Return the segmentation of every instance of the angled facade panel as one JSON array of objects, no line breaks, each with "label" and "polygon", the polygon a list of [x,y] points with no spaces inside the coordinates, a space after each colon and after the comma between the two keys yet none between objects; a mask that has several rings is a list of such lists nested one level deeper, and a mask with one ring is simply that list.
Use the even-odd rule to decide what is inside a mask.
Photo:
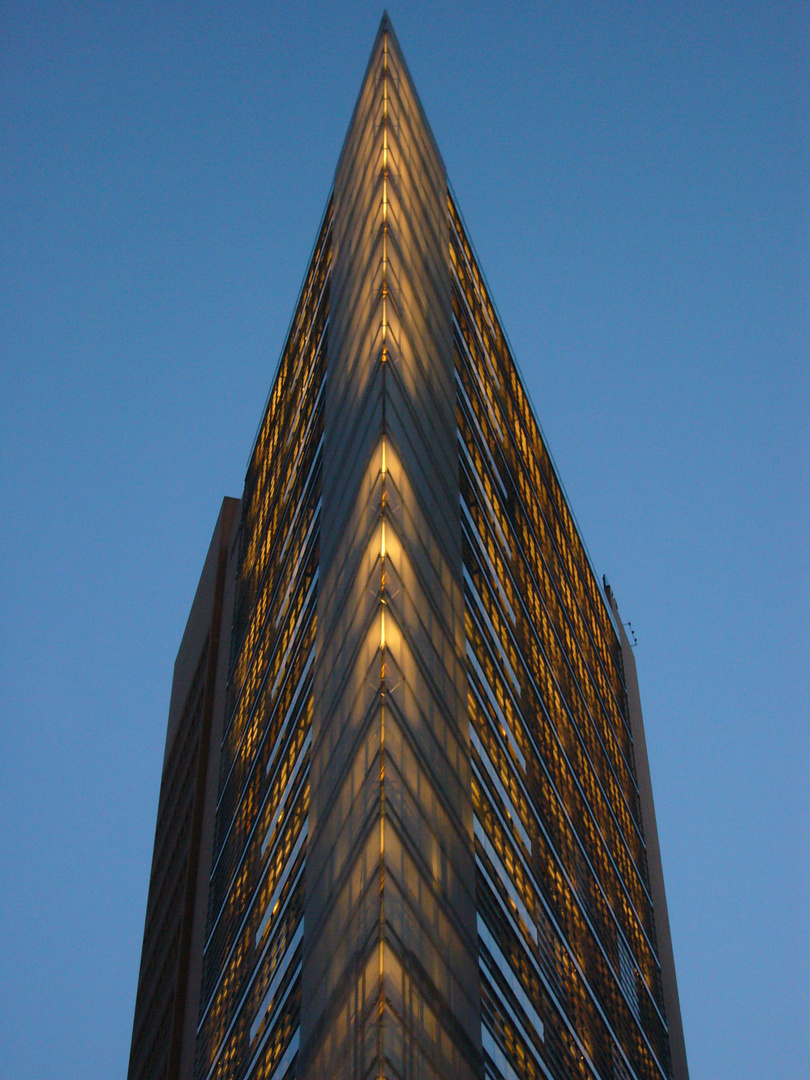
[{"label": "angled facade panel", "polygon": [[[384,16],[360,91],[322,224],[248,467],[225,598],[213,719],[199,737],[191,704],[179,721],[173,700],[169,742],[208,738],[207,826],[192,835],[198,893],[186,965],[172,983],[156,970],[146,943],[132,1062],[161,1062],[154,1076],[191,1076],[192,1043],[196,1080],[291,1080],[295,1077],[604,1080],[687,1080],[688,1076],[635,668],[612,596],[597,583],[451,192],[441,160],[389,20]],[[145,1002],[167,1002],[185,977],[176,999],[185,1019],[182,1055],[158,1024],[143,1021]],[[162,797],[158,832],[168,844],[178,827]],[[178,807],[197,798],[182,786]]]},{"label": "angled facade panel", "polygon": [[317,617],[324,383],[328,330],[331,211],[328,207],[248,468],[242,505],[239,559],[221,759],[197,1045],[195,1077],[205,1079],[271,1075],[293,1062],[298,1046],[301,1005],[300,984],[305,861],[307,850],[313,667]]},{"label": "angled facade panel", "polygon": [[321,586],[318,611],[320,660],[315,687],[303,991],[312,1008],[305,1011],[302,1026],[302,1075],[378,1076],[476,1076],[480,1068],[472,827],[463,659],[463,620],[447,221],[445,175],[395,39],[386,24],[377,39],[335,180],[329,375],[326,394]]}]

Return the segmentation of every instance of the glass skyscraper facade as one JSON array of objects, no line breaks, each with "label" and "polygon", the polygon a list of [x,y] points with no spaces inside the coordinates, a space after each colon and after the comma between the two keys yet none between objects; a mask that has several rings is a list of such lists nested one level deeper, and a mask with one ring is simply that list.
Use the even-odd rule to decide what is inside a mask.
[{"label": "glass skyscraper facade", "polygon": [[461,499],[464,546],[465,631],[473,787],[476,882],[484,1046],[493,1062],[506,1059],[519,1076],[542,1076],[553,1061],[552,1076],[668,1076],[671,1068],[641,813],[619,638],[588,560],[452,199],[450,208]]},{"label": "glass skyscraper facade", "polygon": [[[294,1077],[686,1079],[687,1071],[634,664],[612,595],[591,567],[448,185],[446,173],[387,16],[383,18],[340,158],[330,198],[249,463],[241,505],[229,499],[218,526],[216,588],[204,570],[176,671],[129,1075],[211,1080],[290,1080]],[[207,721],[199,672],[207,671]]]}]

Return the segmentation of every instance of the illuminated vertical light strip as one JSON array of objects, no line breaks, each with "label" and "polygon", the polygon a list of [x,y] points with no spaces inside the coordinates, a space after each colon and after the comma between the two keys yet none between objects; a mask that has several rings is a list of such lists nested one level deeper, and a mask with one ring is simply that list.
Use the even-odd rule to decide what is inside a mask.
[{"label": "illuminated vertical light strip", "polygon": [[382,362],[387,360],[387,221],[388,204],[387,191],[388,167],[388,140],[387,136],[388,122],[388,40],[386,35],[384,42],[383,65],[383,110],[382,133],[383,137],[382,190],[382,247]]},{"label": "illuminated vertical light strip", "polygon": [[384,972],[385,909],[384,904],[385,867],[385,645],[385,507],[386,499],[385,480],[386,474],[385,437],[385,365],[387,358],[387,255],[388,199],[387,185],[388,173],[388,37],[386,33],[383,40],[383,114],[382,125],[383,147],[382,176],[382,300],[381,327],[382,349],[381,355],[382,371],[381,519],[380,557],[381,561],[380,595],[381,613],[380,647],[381,653],[380,694],[381,699],[380,762],[380,914],[378,1058],[381,1079],[383,1075],[383,1026],[385,997]]}]

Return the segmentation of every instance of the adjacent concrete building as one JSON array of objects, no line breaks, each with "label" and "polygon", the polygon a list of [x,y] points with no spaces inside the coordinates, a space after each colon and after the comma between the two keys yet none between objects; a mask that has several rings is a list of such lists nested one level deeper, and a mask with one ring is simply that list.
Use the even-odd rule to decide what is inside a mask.
[{"label": "adjacent concrete building", "polygon": [[612,595],[593,573],[448,185],[445,170],[391,27],[384,16],[349,128],[313,254],[248,468],[242,501],[224,503],[175,672],[129,1075],[206,1080],[352,1078],[686,1080],[687,1070],[635,669]]}]

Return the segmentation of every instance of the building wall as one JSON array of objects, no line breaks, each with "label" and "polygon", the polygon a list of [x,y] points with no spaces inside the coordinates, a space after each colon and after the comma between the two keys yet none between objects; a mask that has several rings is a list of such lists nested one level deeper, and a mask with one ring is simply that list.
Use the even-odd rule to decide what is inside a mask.
[{"label": "building wall", "polygon": [[521,1076],[588,1077],[666,1077],[671,1067],[657,941],[633,741],[619,640],[580,540],[460,220],[451,200],[453,271],[469,701],[471,724],[484,1047],[493,1077],[510,1067]]},{"label": "building wall", "polygon": [[617,624],[621,648],[622,664],[626,682],[629,719],[634,742],[634,751],[641,809],[647,846],[650,888],[656,915],[656,931],[661,968],[662,990],[668,1024],[673,1080],[688,1080],[688,1070],[666,896],[644,728],[635,658],[612,591],[605,580],[605,591]]},{"label": "building wall", "polygon": [[224,499],[176,661],[165,750],[128,1075],[131,1080],[158,1080],[191,1077],[199,996],[199,962],[202,947],[201,936],[207,905],[210,846],[207,842],[212,826],[215,801],[221,705],[230,635],[232,582],[235,560],[230,558],[232,535],[240,506],[236,499]]},{"label": "building wall", "polygon": [[301,1076],[472,1077],[480,1073],[480,1038],[468,736],[464,701],[463,620],[445,175],[395,39],[383,20],[335,178],[332,307],[326,400],[318,652],[313,727],[312,788],[305,924]]},{"label": "building wall", "polygon": [[317,621],[324,376],[326,360],[331,248],[331,207],[327,210],[250,462],[245,483],[230,671],[224,722],[195,1076],[201,1078],[282,1075],[298,1051],[300,1014],[300,967],[309,795],[313,660]]}]

